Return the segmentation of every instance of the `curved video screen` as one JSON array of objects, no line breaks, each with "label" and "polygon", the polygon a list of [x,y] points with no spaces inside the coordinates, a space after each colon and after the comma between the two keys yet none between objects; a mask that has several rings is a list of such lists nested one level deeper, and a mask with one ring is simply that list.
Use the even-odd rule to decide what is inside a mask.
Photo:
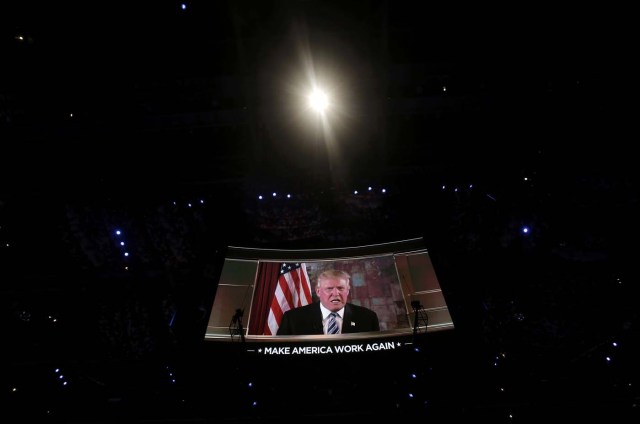
[{"label": "curved video screen", "polygon": [[205,334],[205,340],[251,342],[261,354],[327,353],[394,349],[416,334],[455,328],[434,268],[421,238],[388,243],[344,248],[304,250],[287,250],[229,247],[224,262]]}]

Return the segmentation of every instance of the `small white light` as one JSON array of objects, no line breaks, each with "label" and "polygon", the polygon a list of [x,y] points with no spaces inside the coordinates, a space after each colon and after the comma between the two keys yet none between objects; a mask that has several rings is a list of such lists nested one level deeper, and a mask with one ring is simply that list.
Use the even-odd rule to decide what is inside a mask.
[{"label": "small white light", "polygon": [[126,251],[124,254],[125,257],[128,257],[129,255],[128,251],[127,253]]},{"label": "small white light", "polygon": [[328,99],[327,95],[323,92],[319,90],[315,90],[309,97],[309,105],[314,109],[320,112],[324,111],[328,105]]},{"label": "small white light", "polygon": [[124,246],[125,242],[123,241],[121,241],[120,244],[122,246]]}]

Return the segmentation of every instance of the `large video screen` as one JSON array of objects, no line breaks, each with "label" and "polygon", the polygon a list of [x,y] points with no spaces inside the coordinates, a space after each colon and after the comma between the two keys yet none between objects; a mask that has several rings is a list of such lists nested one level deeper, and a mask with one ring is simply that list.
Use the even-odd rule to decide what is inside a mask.
[{"label": "large video screen", "polygon": [[206,340],[217,341],[261,343],[254,351],[266,354],[319,353],[332,353],[346,349],[356,351],[395,349],[404,340],[417,334],[454,328],[446,302],[423,239],[419,238],[389,243],[345,248],[306,250],[287,250],[229,247],[221,273],[205,335]]}]

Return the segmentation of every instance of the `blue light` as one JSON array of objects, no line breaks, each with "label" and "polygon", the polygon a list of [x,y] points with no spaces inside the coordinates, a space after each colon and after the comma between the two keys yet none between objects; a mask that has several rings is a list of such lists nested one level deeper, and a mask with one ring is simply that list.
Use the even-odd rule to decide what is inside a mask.
[{"label": "blue light", "polygon": [[123,241],[121,241],[120,244],[122,246],[124,246],[125,242]]},{"label": "blue light", "polygon": [[386,189],[384,187],[381,191],[382,193],[386,193]]},{"label": "blue light", "polygon": [[125,257],[128,257],[129,255],[128,251],[127,253],[126,251],[124,254]]},{"label": "blue light", "polygon": [[116,235],[121,235],[121,231],[119,230],[117,230],[115,231]]},{"label": "blue light", "polygon": [[372,188],[370,185],[368,188],[368,191],[371,191],[372,189]]},{"label": "blue light", "polygon": [[522,228],[522,232],[525,234],[528,234],[530,230],[529,229],[529,228],[525,226],[525,227]]},{"label": "blue light", "polygon": [[262,194],[261,196],[260,194],[258,197],[259,200],[262,200],[263,198]]},{"label": "blue light", "polygon": [[184,2],[183,4],[182,2],[181,7],[182,10],[186,10],[187,6]]}]

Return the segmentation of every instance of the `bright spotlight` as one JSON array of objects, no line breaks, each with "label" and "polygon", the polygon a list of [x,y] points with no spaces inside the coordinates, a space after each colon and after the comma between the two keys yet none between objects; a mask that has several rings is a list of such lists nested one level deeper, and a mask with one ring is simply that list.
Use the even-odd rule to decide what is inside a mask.
[{"label": "bright spotlight", "polygon": [[327,95],[323,92],[319,90],[315,90],[309,97],[309,103],[311,107],[319,112],[323,112],[328,105],[328,99]]}]

